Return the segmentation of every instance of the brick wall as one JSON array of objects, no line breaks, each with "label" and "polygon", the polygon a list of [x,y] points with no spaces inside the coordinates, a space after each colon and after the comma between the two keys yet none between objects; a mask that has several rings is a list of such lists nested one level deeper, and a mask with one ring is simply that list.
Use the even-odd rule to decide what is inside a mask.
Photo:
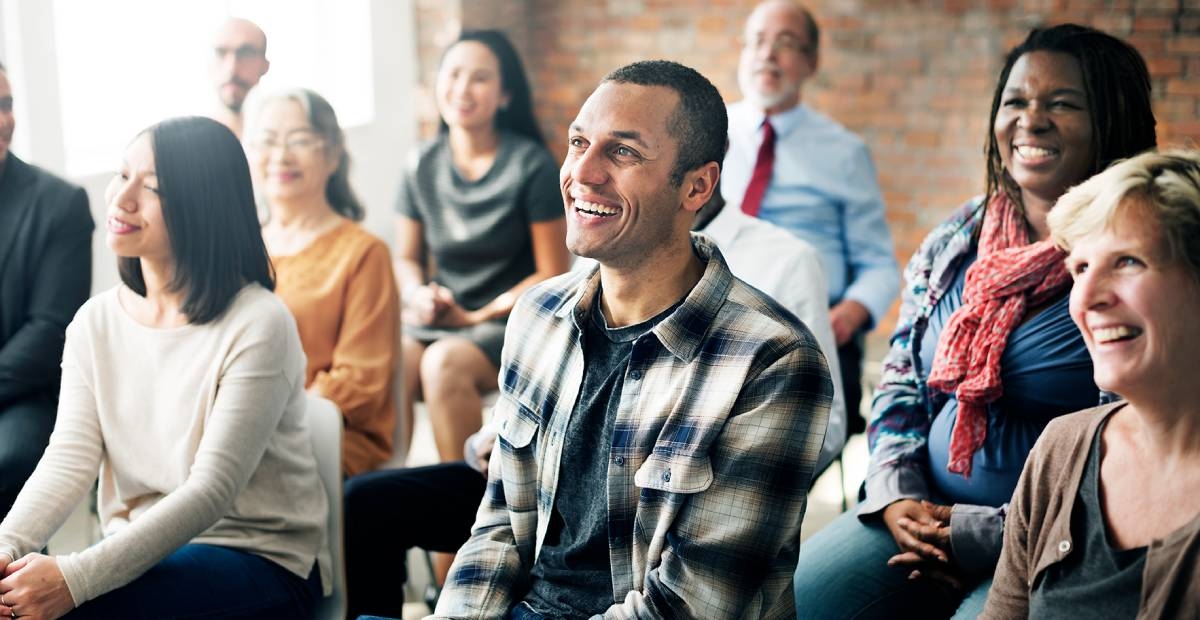
[{"label": "brick wall", "polygon": [[[1020,41],[1031,26],[1071,21],[1091,25],[1132,42],[1146,58],[1152,75],[1160,144],[1200,144],[1200,0],[812,0],[809,4],[822,27],[821,69],[805,89],[805,101],[862,135],[875,157],[900,262],[907,260],[925,233],[964,199],[982,190],[984,164],[982,150],[991,96],[1005,51]],[[715,82],[728,102],[740,99],[736,81],[737,41],[753,0],[462,0],[443,2],[417,0],[417,24],[421,40],[422,92],[426,97],[440,51],[425,44],[458,26],[505,28],[520,49],[532,81],[538,116],[554,154],[562,158],[566,127],[603,73],[638,59],[667,58],[695,67]],[[423,127],[431,133],[437,115],[431,103],[424,111]],[[883,333],[891,329],[891,320],[880,326]]]}]

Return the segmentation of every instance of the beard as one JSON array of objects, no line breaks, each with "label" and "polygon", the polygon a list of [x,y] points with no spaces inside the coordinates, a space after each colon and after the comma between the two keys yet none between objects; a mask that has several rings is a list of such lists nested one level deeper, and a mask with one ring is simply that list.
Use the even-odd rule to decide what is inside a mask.
[{"label": "beard", "polygon": [[[744,98],[763,110],[774,108],[794,97],[799,91],[799,85],[786,77],[780,76],[777,88],[770,92],[763,92],[757,83],[757,73],[764,67],[755,67],[750,71],[740,70],[738,76],[739,86]],[[774,70],[778,72],[778,68],[768,67]]]},{"label": "beard", "polygon": [[[236,114],[240,114],[251,86],[246,83],[235,76],[231,78],[220,87],[219,92],[219,98],[222,104],[231,112]],[[225,88],[231,85],[237,88],[231,95],[226,95]]]}]

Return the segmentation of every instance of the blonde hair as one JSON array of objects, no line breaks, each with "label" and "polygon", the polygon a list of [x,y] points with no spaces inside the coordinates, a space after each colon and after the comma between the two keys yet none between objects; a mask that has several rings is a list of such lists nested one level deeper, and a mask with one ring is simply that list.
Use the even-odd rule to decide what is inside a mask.
[{"label": "blonde hair", "polygon": [[1118,162],[1064,194],[1058,201],[1047,217],[1051,237],[1055,244],[1067,251],[1081,238],[1112,226],[1119,215],[1134,209],[1134,215],[1154,221],[1162,233],[1168,260],[1184,264],[1200,280],[1200,150],[1172,150],[1162,152],[1150,151]]}]

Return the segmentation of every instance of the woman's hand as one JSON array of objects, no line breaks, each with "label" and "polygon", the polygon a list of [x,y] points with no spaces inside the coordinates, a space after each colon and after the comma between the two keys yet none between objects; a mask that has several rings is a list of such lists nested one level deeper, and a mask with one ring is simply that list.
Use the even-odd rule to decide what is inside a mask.
[{"label": "woman's hand", "polygon": [[950,506],[937,505],[927,501],[901,500],[884,509],[883,518],[899,547],[901,552],[888,560],[888,566],[907,566],[913,569],[909,575],[910,580],[925,577],[952,591],[960,591],[963,587],[963,582],[952,560],[949,524],[952,510]]},{"label": "woman's hand", "polygon": [[450,307],[456,305],[451,291],[431,281],[429,284],[417,286],[405,294],[405,306],[403,314],[404,322],[417,325],[438,326],[440,317],[447,312]]},{"label": "woman's hand", "polygon": [[[74,609],[74,602],[55,557],[32,553],[4,566],[4,578],[0,580],[0,616],[53,620],[62,616]],[[7,560],[6,556],[0,555],[0,564]]]}]

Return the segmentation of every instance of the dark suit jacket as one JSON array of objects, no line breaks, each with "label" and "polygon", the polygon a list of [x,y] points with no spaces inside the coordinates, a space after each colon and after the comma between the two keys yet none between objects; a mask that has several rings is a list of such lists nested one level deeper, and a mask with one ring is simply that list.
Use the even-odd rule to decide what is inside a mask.
[{"label": "dark suit jacket", "polygon": [[56,400],[66,327],[91,291],[91,238],[94,227],[85,190],[24,162],[9,152],[0,181],[0,410],[15,401],[39,392],[48,392]]}]

